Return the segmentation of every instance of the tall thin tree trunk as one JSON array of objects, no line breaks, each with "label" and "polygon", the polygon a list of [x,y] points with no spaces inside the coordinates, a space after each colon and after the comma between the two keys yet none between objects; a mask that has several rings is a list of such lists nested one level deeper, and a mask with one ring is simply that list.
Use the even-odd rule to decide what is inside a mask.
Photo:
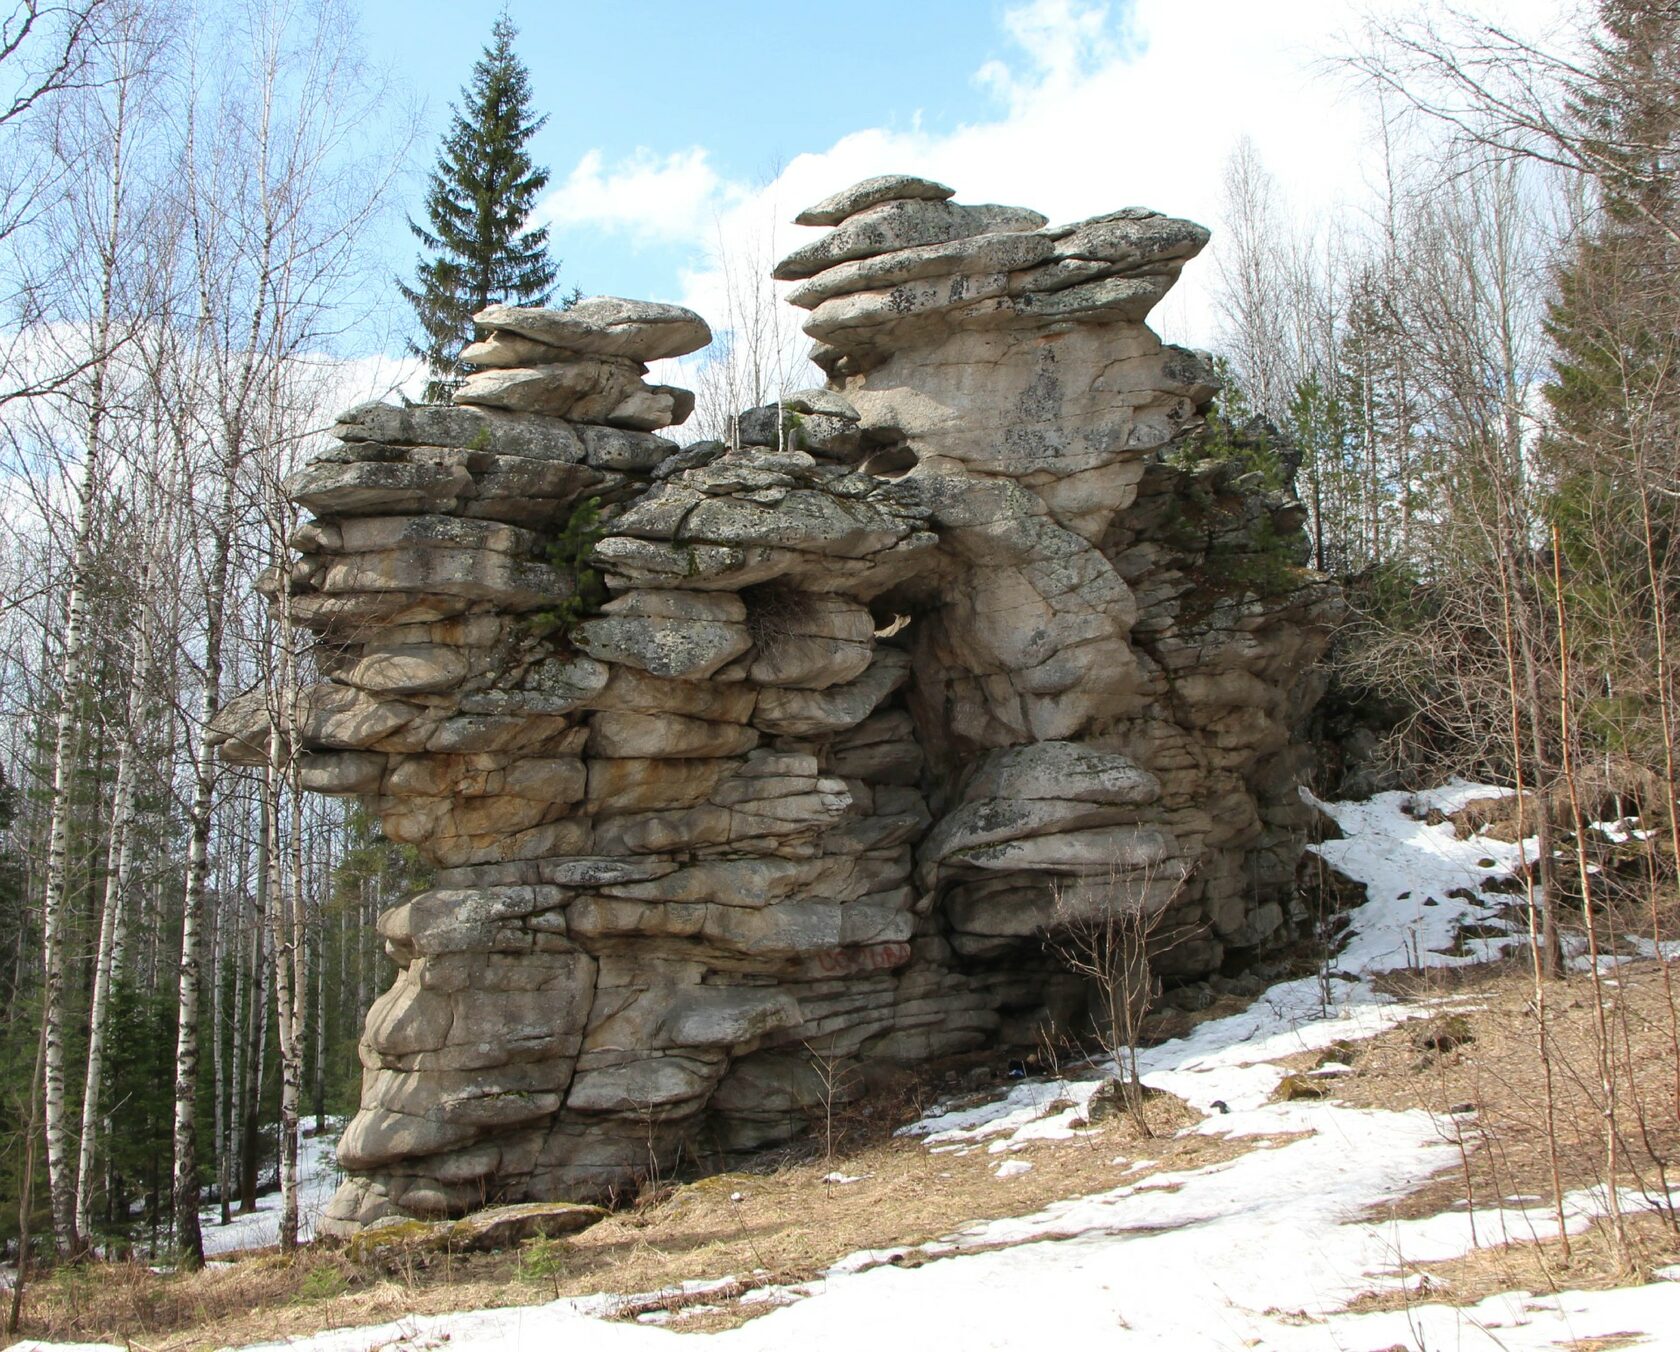
[{"label": "tall thin tree trunk", "polygon": [[150,616],[146,613],[151,575],[150,560],[141,575],[141,610],[135,621],[135,645],[123,725],[120,733],[104,897],[89,1018],[89,1037],[82,1109],[80,1146],[76,1182],[76,1230],[84,1239],[90,1234],[93,1184],[103,1091],[104,1054],[109,1018],[110,989],[117,973],[116,962],[132,875],[138,806],[138,735],[145,722],[145,702],[152,669]]},{"label": "tall thin tree trunk", "polygon": [[126,196],[126,137],[129,84],[133,69],[119,70],[112,82],[117,96],[107,141],[105,217],[95,241],[99,266],[99,296],[90,343],[85,457],[73,553],[55,753],[47,876],[43,912],[46,982],[43,1016],[46,1032],[44,1103],[49,1182],[57,1243],[67,1252],[79,1252],[77,1169],[72,1160],[66,1098],[64,1051],[64,949],[71,743],[89,661],[84,630],[95,516],[104,474],[105,429],[113,352],[113,325]]},{"label": "tall thin tree trunk", "polygon": [[373,886],[371,881],[364,878],[358,883],[357,902],[357,924],[355,929],[356,951],[356,1016],[360,1033],[359,1023],[369,1006],[369,980],[371,963],[368,955],[371,927],[369,923],[369,893]]},{"label": "tall thin tree trunk", "polygon": [[[313,946],[315,982],[313,1041],[314,1050],[312,1092],[316,1134],[325,1130],[325,1066],[327,1050],[325,931],[323,910],[318,906],[316,910],[315,942]],[[330,877],[330,862],[323,861],[317,877]]]},{"label": "tall thin tree trunk", "polygon": [[1608,1024],[1605,992],[1593,899],[1592,870],[1588,857],[1574,761],[1570,667],[1570,640],[1563,583],[1561,531],[1554,522],[1552,530],[1553,591],[1557,617],[1560,670],[1558,707],[1561,769],[1569,800],[1577,877],[1581,892],[1581,913],[1586,935],[1590,983],[1593,991],[1594,1047],[1601,1098],[1599,1110],[1603,1126],[1604,1171],[1603,1188],[1616,1257],[1623,1272],[1629,1265],[1628,1241],[1619,1187],[1619,1148],[1618,1097],[1614,1038]]},{"label": "tall thin tree trunk", "polygon": [[[283,580],[277,598],[279,614],[279,665],[270,694],[271,717],[267,781],[272,838],[278,845],[281,797],[289,796],[289,837],[285,854],[289,869],[289,889],[282,879],[280,849],[271,855],[271,912],[273,925],[277,1039],[281,1079],[279,1162],[281,1198],[279,1241],[283,1253],[296,1248],[299,1227],[298,1156],[302,1077],[303,1008],[307,998],[304,874],[304,828],[301,788],[296,779],[301,748],[298,726],[298,692],[294,655],[295,631],[291,622],[289,589]],[[274,538],[283,550],[284,532],[277,529]]]},{"label": "tall thin tree trunk", "polygon": [[86,655],[83,631],[90,549],[88,540],[91,493],[84,491],[83,518],[78,530],[66,621],[54,750],[42,930],[44,979],[42,1021],[44,1045],[43,1108],[49,1188],[56,1244],[63,1253],[77,1251],[75,1180],[66,1098],[64,939],[71,783],[77,726],[76,706],[84,684]]},{"label": "tall thin tree trunk", "polygon": [[[275,1000],[274,1014],[280,1065],[281,1087],[279,1138],[279,1170],[282,1199],[279,1237],[283,1252],[295,1247],[298,1221],[296,1187],[297,1132],[299,1084],[296,1061],[294,973],[288,907],[298,905],[297,897],[287,898],[282,850],[274,849],[270,858],[270,920]],[[265,809],[270,815],[272,839],[279,841],[278,820],[287,752],[284,734],[277,720],[271,726],[268,786]]]},{"label": "tall thin tree trunk", "polygon": [[[226,1095],[223,967],[225,963],[227,909],[224,900],[230,889],[219,885],[216,902],[211,908],[210,960],[213,1085],[213,1143],[220,1224],[227,1225],[230,1219],[228,1155],[226,1133]],[[226,866],[222,871],[226,882]]]},{"label": "tall thin tree trunk", "polygon": [[223,457],[220,501],[213,529],[210,564],[205,580],[206,623],[202,695],[194,758],[194,795],[189,817],[190,829],[181,939],[175,1084],[173,1203],[177,1245],[183,1263],[190,1267],[202,1267],[203,1253],[198,1211],[196,1103],[198,1085],[202,928],[217,770],[216,752],[210,741],[211,723],[221,703],[225,600],[228,585],[239,451],[237,441],[231,441]]},{"label": "tall thin tree trunk", "polygon": [[[246,981],[247,963],[244,950],[243,921],[244,907],[241,903],[236,913],[234,941],[231,947],[234,982],[232,995],[233,1029],[230,1076],[232,1096],[224,1155],[230,1177],[228,1184],[230,1190],[233,1179],[241,1176],[241,1156],[246,1106],[245,1058],[250,1041],[250,1022],[246,1016]],[[246,894],[242,886],[239,895],[242,903]]]},{"label": "tall thin tree trunk", "polygon": [[36,1140],[40,1125],[46,1044],[46,1026],[43,1022],[38,1040],[36,1061],[31,1079],[29,1109],[24,1134],[24,1157],[19,1189],[18,1236],[18,1262],[16,1275],[12,1284],[12,1295],[6,1330],[8,1337],[15,1337],[19,1327],[23,1296],[28,1281],[31,1252],[31,1228],[36,1151]]},{"label": "tall thin tree trunk", "polygon": [[246,1116],[242,1124],[243,1133],[240,1212],[255,1211],[260,1168],[259,1137],[270,1008],[269,997],[272,968],[265,950],[265,933],[271,903],[269,880],[273,848],[265,809],[259,830],[258,849],[257,913],[254,926],[252,965],[249,987],[251,1002],[250,1033],[252,1039],[247,1068]]}]

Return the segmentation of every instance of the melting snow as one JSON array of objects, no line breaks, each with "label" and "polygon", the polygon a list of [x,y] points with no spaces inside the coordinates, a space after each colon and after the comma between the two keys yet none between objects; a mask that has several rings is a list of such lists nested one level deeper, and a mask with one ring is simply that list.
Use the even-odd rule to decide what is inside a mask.
[{"label": "melting snow", "polygon": [[[325,1131],[305,1137],[299,1143],[299,1236],[302,1241],[313,1237],[313,1228],[334,1193],[341,1176],[337,1168],[334,1149],[343,1124],[329,1124]],[[232,1216],[228,1225],[221,1225],[219,1207],[206,1208],[200,1217],[205,1255],[278,1245],[281,1198],[277,1191],[259,1197],[255,1212]]]},{"label": "melting snow", "polygon": [[[732,1331],[682,1335],[728,1352],[873,1347],[1228,1349],[1304,1352],[1401,1347],[1487,1352],[1534,1352],[1632,1332],[1643,1346],[1680,1347],[1680,1290],[1670,1269],[1651,1285],[1593,1292],[1505,1293],[1465,1308],[1430,1302],[1418,1291],[1404,1310],[1343,1314],[1350,1298],[1372,1290],[1414,1289],[1399,1265],[1455,1256],[1480,1243],[1553,1234],[1554,1213],[1515,1197],[1498,1209],[1386,1220],[1383,1208],[1458,1161],[1456,1117],[1350,1108],[1328,1100],[1271,1104],[1284,1056],[1372,1036],[1401,1021],[1436,1014],[1444,1005],[1399,1005],[1376,992],[1369,978],[1392,968],[1472,962],[1507,946],[1482,881],[1508,879],[1533,851],[1419,820],[1431,807],[1446,812],[1504,791],[1457,782],[1425,795],[1382,794],[1364,803],[1319,803],[1346,835],[1315,848],[1336,869],[1366,885],[1369,901],[1349,913],[1348,939],[1323,977],[1276,984],[1243,1013],[1204,1023],[1186,1037],[1140,1053],[1144,1082],[1178,1095],[1208,1116],[1193,1131],[1261,1137],[1262,1148],[1205,1168],[1153,1175],[1096,1195],[1065,1199],[1030,1215],[976,1223],[932,1244],[849,1254],[814,1283],[757,1289],[747,1299],[772,1311]],[[607,1319],[623,1298],[598,1296],[533,1307],[411,1318],[378,1328],[332,1331],[283,1344],[291,1352],[410,1352],[447,1345],[451,1352],[565,1346],[571,1352],[671,1347],[671,1330]],[[1102,1078],[1020,1082],[994,1102],[937,1110],[905,1130],[933,1150],[1010,1149],[1074,1135]],[[1571,1230],[1585,1226],[1604,1200],[1572,1193],[1564,1209]],[[999,1179],[1026,1172],[1031,1163],[1010,1157],[995,1168]],[[1488,935],[1467,952],[1459,931],[1469,923]],[[727,1279],[682,1287],[693,1295],[728,1285]],[[910,1251],[942,1261],[898,1266]],[[1650,1205],[1630,1193],[1626,1207]],[[1121,1177],[1152,1165],[1138,1160]]]},{"label": "melting snow", "polygon": [[1324,802],[1303,791],[1303,797],[1334,820],[1344,836],[1310,848],[1338,871],[1365,884],[1369,901],[1350,915],[1350,937],[1337,956],[1337,969],[1361,974],[1414,966],[1452,966],[1487,961],[1527,936],[1487,937],[1464,942],[1462,931],[1468,925],[1508,928],[1499,922],[1493,907],[1504,899],[1481,889],[1484,881],[1507,881],[1537,855],[1537,841],[1532,837],[1517,845],[1478,834],[1460,841],[1450,821],[1431,826],[1423,818],[1430,809],[1450,814],[1474,799],[1505,796],[1508,791],[1456,781],[1424,794],[1381,793],[1364,802]]}]

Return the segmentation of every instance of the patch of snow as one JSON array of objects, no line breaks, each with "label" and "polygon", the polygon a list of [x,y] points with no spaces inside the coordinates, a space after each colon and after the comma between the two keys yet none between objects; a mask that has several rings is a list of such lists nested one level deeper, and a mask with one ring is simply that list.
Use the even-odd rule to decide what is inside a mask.
[{"label": "patch of snow", "polygon": [[849,1175],[840,1171],[832,1171],[822,1177],[820,1181],[826,1184],[843,1185],[857,1183],[869,1175]]},{"label": "patch of snow", "polygon": [[1650,839],[1654,834],[1652,830],[1640,828],[1634,825],[1638,818],[1623,818],[1618,820],[1589,823],[1589,829],[1597,831],[1613,844],[1622,844]]},{"label": "patch of snow", "polygon": [[765,1286],[746,1292],[739,1299],[738,1303],[745,1306],[765,1304],[774,1305],[787,1305],[801,1299],[809,1298],[814,1292],[807,1286]]},{"label": "patch of snow", "polygon": [[124,1349],[108,1344],[78,1343],[47,1343],[29,1339],[25,1339],[11,1345],[8,1352],[124,1352]]},{"label": "patch of snow", "polygon": [[1459,841],[1450,821],[1433,826],[1409,813],[1431,806],[1447,813],[1476,798],[1502,796],[1510,791],[1456,781],[1430,794],[1381,793],[1364,802],[1324,802],[1303,789],[1303,799],[1332,817],[1344,836],[1308,847],[1334,868],[1365,885],[1369,901],[1348,913],[1350,936],[1334,961],[1337,970],[1359,975],[1404,968],[1460,966],[1489,960],[1526,938],[1526,932],[1462,942],[1464,926],[1497,924],[1493,908],[1502,898],[1482,891],[1483,881],[1510,879],[1539,856],[1537,840],[1531,837],[1516,845],[1478,834]]},{"label": "patch of snow", "polygon": [[1501,799],[1514,796],[1515,789],[1481,784],[1454,777],[1434,788],[1400,796],[1408,800],[1415,815],[1421,816],[1432,810],[1451,815],[1461,810],[1470,802],[1485,799]]},{"label": "patch of snow", "polygon": [[[1290,981],[1273,987],[1243,1013],[1201,1024],[1188,1036],[1139,1053],[1143,1082],[1178,1095],[1208,1115],[1193,1131],[1255,1138],[1268,1146],[1204,1168],[1161,1173],[1093,1195],[1066,1199],[1025,1216],[978,1222],[930,1244],[860,1251],[835,1262],[818,1283],[756,1290],[742,1302],[774,1307],[759,1319],[702,1338],[722,1352],[822,1351],[877,1347],[1044,1348],[1048,1343],[1146,1349],[1261,1348],[1284,1352],[1405,1346],[1484,1352],[1538,1352],[1630,1332],[1656,1347],[1680,1325],[1680,1266],[1648,1286],[1543,1295],[1509,1291],[1464,1308],[1436,1302],[1405,1268],[1490,1243],[1555,1234],[1556,1214],[1521,1197],[1496,1207],[1407,1220],[1384,1218],[1384,1211],[1428,1178],[1459,1165],[1452,1117],[1354,1108],[1330,1100],[1270,1103],[1287,1056],[1361,1038],[1464,1002],[1399,1005],[1374,990],[1370,978],[1390,968],[1470,962],[1481,954],[1449,953],[1462,923],[1490,921],[1480,882],[1511,875],[1534,851],[1429,825],[1406,812],[1453,811],[1471,799],[1509,792],[1457,782],[1427,795],[1381,794],[1367,803],[1323,804],[1348,837],[1317,847],[1329,863],[1366,885],[1369,901],[1349,914],[1350,937],[1335,963],[1343,979]],[[627,1300],[603,1294],[545,1305],[428,1317],[265,1345],[280,1352],[344,1352],[446,1345],[453,1352],[564,1346],[571,1352],[637,1352],[669,1347],[672,1331],[610,1318]],[[1028,1140],[1067,1137],[1114,1066],[1090,1077],[1019,1082],[993,1102],[945,1106],[905,1130],[934,1150],[1003,1152]],[[1344,1306],[1358,1294],[1406,1290],[1405,1308],[1350,1315]],[[1565,1199],[1565,1225],[1574,1231],[1602,1212],[1604,1199],[1578,1192]],[[1006,1158],[995,1170],[1000,1179],[1026,1171],[1028,1161]],[[673,1294],[704,1294],[729,1280],[673,1287]],[[1652,1203],[1630,1192],[1620,1200],[1631,1211]],[[1514,941],[1488,939],[1486,953]]]},{"label": "patch of snow", "polygon": [[[315,1225],[335,1191],[342,1176],[336,1165],[335,1147],[344,1124],[329,1122],[325,1131],[303,1137],[299,1143],[299,1239],[312,1239]],[[279,1243],[280,1195],[276,1192],[259,1197],[255,1212],[233,1215],[227,1225],[221,1225],[219,1208],[212,1206],[201,1211],[201,1230],[205,1255],[274,1246]]]},{"label": "patch of snow", "polygon": [[1022,1080],[1012,1085],[1002,1097],[965,1108],[942,1107],[897,1131],[897,1136],[922,1136],[933,1148],[963,1143],[976,1143],[1004,1133],[1012,1140],[1070,1139],[1076,1134],[1072,1122],[1083,1119],[1090,1099],[1104,1083],[1102,1078],[1083,1080]]},{"label": "patch of snow", "polygon": [[1031,1171],[1033,1167],[1031,1162],[1021,1159],[1011,1159],[1000,1163],[994,1172],[994,1176],[999,1179],[1006,1179],[1024,1174]]},{"label": "patch of snow", "polygon": [[[1595,962],[1589,953],[1580,953],[1566,958],[1566,967],[1573,972],[1590,972],[1596,968],[1600,975],[1607,976],[1614,975],[1625,960],[1617,954],[1601,952]],[[1616,982],[1607,982],[1609,986]]]}]

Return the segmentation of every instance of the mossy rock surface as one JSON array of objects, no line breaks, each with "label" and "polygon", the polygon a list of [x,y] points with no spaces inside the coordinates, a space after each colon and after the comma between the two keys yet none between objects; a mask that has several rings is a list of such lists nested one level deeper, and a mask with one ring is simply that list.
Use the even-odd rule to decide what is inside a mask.
[{"label": "mossy rock surface", "polygon": [[1302,1074],[1292,1074],[1284,1077],[1273,1094],[1273,1102],[1287,1102],[1324,1099],[1330,1096],[1332,1085],[1325,1080]]},{"label": "mossy rock surface", "polygon": [[1347,1040],[1337,1040],[1322,1050],[1315,1063],[1315,1069],[1334,1064],[1352,1065],[1361,1054],[1362,1050],[1357,1043]]},{"label": "mossy rock surface", "polygon": [[411,1218],[386,1217],[369,1225],[351,1238],[347,1250],[350,1258],[357,1263],[375,1262],[403,1253],[429,1250],[435,1233],[448,1227]]},{"label": "mossy rock surface", "polygon": [[514,1248],[534,1237],[552,1238],[577,1233],[604,1219],[608,1213],[601,1207],[574,1203],[542,1202],[505,1205],[486,1209],[457,1220],[435,1222],[393,1217],[376,1222],[351,1238],[347,1249],[352,1260],[363,1263],[383,1261],[401,1255],[437,1252],[491,1251]]},{"label": "mossy rock surface", "polygon": [[457,1250],[489,1251],[512,1248],[532,1238],[553,1238],[577,1233],[605,1219],[608,1213],[603,1207],[576,1203],[543,1202],[505,1205],[480,1211],[449,1224],[450,1247]]},{"label": "mossy rock surface", "polygon": [[743,1172],[728,1172],[706,1176],[685,1184],[683,1190],[696,1195],[712,1195],[720,1193],[729,1194],[743,1189],[748,1186],[762,1183],[762,1178]]}]

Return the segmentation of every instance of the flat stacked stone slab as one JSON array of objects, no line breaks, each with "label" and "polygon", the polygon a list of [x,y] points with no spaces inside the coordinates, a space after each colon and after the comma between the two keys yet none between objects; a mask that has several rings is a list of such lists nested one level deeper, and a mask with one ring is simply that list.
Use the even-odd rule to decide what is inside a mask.
[{"label": "flat stacked stone slab", "polygon": [[[1274,552],[1301,524],[1297,503],[1218,467],[1177,464],[1215,389],[1204,359],[1160,343],[1141,319],[1207,238],[1199,226],[1135,209],[1056,228],[1025,208],[959,206],[943,184],[892,174],[841,191],[799,217],[831,229],[784,263],[832,382],[741,413],[724,439],[681,448],[656,433],[686,415],[687,397],[643,380],[647,362],[693,350],[710,337],[703,320],[677,307],[601,298],[561,311],[490,307],[454,407],[359,406],[289,489],[315,516],[294,538],[297,559],[263,586],[322,636],[325,679],[299,702],[306,786],[365,798],[392,839],[413,844],[437,869],[433,884],[380,919],[398,976],[367,1017],[362,1105],[338,1149],[349,1176],[323,1222],[328,1233],[455,1216],[486,1202],[610,1199],[678,1159],[716,1162],[801,1133],[869,1061],[911,1061],[1070,1026],[1087,996],[1043,942],[1071,921],[1140,907],[1164,915],[1161,972],[1194,977],[1280,930],[1301,823],[1293,730],[1317,691],[1309,673],[1335,611],[1324,584]],[[253,764],[266,754],[269,710],[249,695],[218,716],[224,756]],[[584,565],[550,548],[599,517]],[[586,565],[604,582],[605,601],[579,610]]]},{"label": "flat stacked stone slab", "polygon": [[692,353],[711,341],[711,331],[701,318],[683,307],[597,296],[564,310],[494,304],[474,316],[474,322],[487,335],[462,351],[462,362],[477,368],[454,394],[455,403],[549,416],[646,432],[683,423],[694,410],[690,392],[643,381],[649,361]]}]

